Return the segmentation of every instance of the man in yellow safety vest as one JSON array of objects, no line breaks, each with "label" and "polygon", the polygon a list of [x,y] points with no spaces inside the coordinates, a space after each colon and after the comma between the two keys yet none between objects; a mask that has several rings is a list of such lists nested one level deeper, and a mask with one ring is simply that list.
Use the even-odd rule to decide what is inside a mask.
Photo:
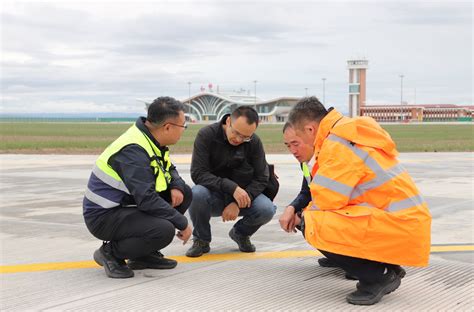
[{"label": "man in yellow safety vest", "polygon": [[168,146],[177,143],[186,127],[183,103],[169,97],[159,97],[149,106],[147,117],[140,117],[133,126],[107,147],[97,160],[90,176],[83,201],[83,215],[88,229],[95,237],[104,241],[103,245],[94,253],[94,260],[105,269],[106,275],[111,278],[127,278],[135,276],[133,271],[147,268],[158,269],[172,269],[178,264],[175,260],[166,258],[161,254],[160,250],[170,244],[177,228],[177,237],[186,244],[193,230],[184,215],[192,199],[192,193],[190,188],[179,175],[175,167],[170,160]]}]

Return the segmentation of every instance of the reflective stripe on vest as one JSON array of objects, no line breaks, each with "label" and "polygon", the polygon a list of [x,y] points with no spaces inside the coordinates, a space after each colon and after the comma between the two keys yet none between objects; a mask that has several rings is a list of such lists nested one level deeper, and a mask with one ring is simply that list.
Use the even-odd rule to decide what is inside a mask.
[{"label": "reflective stripe on vest", "polygon": [[93,192],[88,188],[87,188],[85,193],[85,197],[92,202],[104,208],[111,208],[119,206],[121,204],[109,200],[101,196],[96,194]]},{"label": "reflective stripe on vest", "polygon": [[115,180],[115,179],[108,175],[104,172],[95,164],[92,170],[93,173],[102,181],[112,187],[120,190],[128,194],[130,194],[129,190],[128,189],[122,181]]},{"label": "reflective stripe on vest", "polygon": [[[356,155],[374,172],[375,176],[372,180],[357,185],[353,188],[338,181],[316,174],[312,182],[351,199],[357,198],[365,193],[382,185],[406,171],[404,167],[400,164],[397,164],[390,168],[385,170],[378,164],[376,160],[369,155],[369,153],[352,144],[347,140],[339,137],[331,133],[328,137],[329,140],[340,143],[348,148]],[[415,206],[423,204],[424,200],[421,195],[417,195],[397,202],[392,203],[387,207],[386,211],[394,212]],[[310,210],[321,210],[314,202]],[[367,204],[369,208],[373,206]]]},{"label": "reflective stripe on vest", "polygon": [[[130,195],[130,192],[120,177],[115,170],[107,164],[110,158],[126,146],[132,144],[138,145],[146,151],[150,159],[150,165],[153,169],[153,173],[155,176],[155,188],[156,192],[160,192],[166,190],[171,180],[171,176],[168,169],[172,166],[169,157],[169,152],[165,151],[163,157],[160,149],[148,138],[149,137],[134,125],[123,134],[116,140],[110,144],[98,158],[93,169],[93,174],[101,181],[112,188]],[[113,201],[111,198],[105,198],[103,190],[95,192],[88,188],[86,191],[85,197],[92,202],[104,208],[118,207],[121,204],[116,202],[116,195]]]},{"label": "reflective stripe on vest", "polygon": [[309,184],[311,183],[311,177],[310,170],[307,163],[305,162],[303,162],[302,165],[301,170],[302,168],[303,175],[307,182],[309,188]]}]

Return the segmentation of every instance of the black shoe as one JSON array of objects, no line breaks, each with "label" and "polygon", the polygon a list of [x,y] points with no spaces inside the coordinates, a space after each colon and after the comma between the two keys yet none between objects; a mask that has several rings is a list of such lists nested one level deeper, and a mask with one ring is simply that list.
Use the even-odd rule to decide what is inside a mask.
[{"label": "black shoe", "polygon": [[406,272],[401,266],[397,265],[393,265],[392,268],[394,271],[401,279],[405,277],[406,273]]},{"label": "black shoe", "polygon": [[109,243],[104,243],[99,249],[94,252],[93,258],[97,264],[104,267],[106,275],[110,278],[130,278],[134,276],[134,272],[129,268],[125,262],[125,260],[116,258],[111,252]]},{"label": "black shoe", "polygon": [[324,257],[318,259],[318,262],[321,267],[339,267],[335,261],[334,263],[334,261]]},{"label": "black shoe", "polygon": [[203,255],[204,253],[208,253],[210,250],[209,242],[206,242],[199,239],[194,239],[193,245],[190,247],[186,253],[187,258],[188,257],[199,257]]},{"label": "black shoe", "polygon": [[165,258],[161,252],[157,251],[149,255],[133,259],[128,260],[128,267],[133,270],[154,269],[174,269],[177,265],[177,261],[169,258]]},{"label": "black shoe", "polygon": [[248,236],[244,236],[237,234],[234,227],[230,230],[229,234],[230,238],[235,241],[238,245],[240,251],[243,252],[255,252],[256,250],[255,246],[250,242],[250,237]]},{"label": "black shoe", "polygon": [[352,275],[346,272],[345,274],[345,278],[348,280],[358,280],[359,278],[354,275]]},{"label": "black shoe", "polygon": [[[406,272],[401,266],[397,265],[390,265],[390,267],[400,279],[403,279],[405,277],[406,273]],[[356,285],[357,289],[358,288],[360,287],[360,283],[359,281]],[[351,275],[347,274],[346,272],[346,279],[352,279],[347,277]],[[354,280],[358,280],[359,279],[354,276]]]},{"label": "black shoe", "polygon": [[396,290],[400,286],[401,282],[401,278],[396,274],[394,270],[389,270],[382,278],[380,282],[372,284],[367,284],[359,282],[357,286],[357,290],[353,292],[346,296],[346,300],[350,303],[356,305],[372,305],[380,301],[384,295],[388,294]]}]

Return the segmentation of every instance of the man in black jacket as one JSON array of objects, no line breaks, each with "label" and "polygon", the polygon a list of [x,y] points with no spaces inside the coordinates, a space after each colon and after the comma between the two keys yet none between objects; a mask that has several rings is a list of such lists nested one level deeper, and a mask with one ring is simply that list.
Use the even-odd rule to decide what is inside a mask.
[{"label": "man in black jacket", "polygon": [[[311,196],[308,178],[311,179],[311,176],[307,177],[306,178],[303,173],[302,185],[299,193],[297,196],[285,209],[279,220],[280,225],[283,230],[289,233],[296,232],[296,228],[301,222],[300,216],[302,211],[308,205],[311,200]],[[313,151],[313,147],[304,143],[302,139],[297,136],[290,123],[287,122],[283,128],[283,135],[284,143],[288,149],[298,161],[303,171],[303,166],[307,166],[309,175],[311,172],[311,164],[315,161],[312,161],[314,152]]]},{"label": "man in black jacket", "polygon": [[147,118],[140,117],[133,126],[107,147],[97,160],[88,183],[83,202],[83,215],[88,229],[96,238],[106,241],[94,254],[94,260],[105,269],[107,276],[114,278],[126,278],[135,276],[132,270],[149,268],[156,269],[172,269],[178,264],[175,260],[164,258],[159,250],[170,244],[178,228],[177,237],[186,243],[192,234],[192,229],[184,215],[192,199],[191,187],[187,186],[170,161],[167,146],[177,143],[186,127],[183,104],[171,97],[159,97],[149,106]]},{"label": "man in black jacket", "polygon": [[263,225],[270,221],[276,212],[276,207],[270,199],[262,193],[267,186],[269,179],[269,171],[264,152],[263,146],[258,136],[254,133],[258,125],[258,114],[251,106],[240,106],[229,115],[225,115],[220,121],[205,127],[200,130],[194,143],[191,167],[191,176],[195,184],[192,190],[193,198],[189,211],[194,228],[193,233],[193,246],[185,253],[189,257],[198,257],[210,251],[211,232],[210,223],[211,216],[221,216],[224,222],[236,220],[238,216],[244,216],[232,228],[229,233],[230,238],[237,243],[240,251],[245,252],[255,252],[255,247],[250,241],[250,237]]}]

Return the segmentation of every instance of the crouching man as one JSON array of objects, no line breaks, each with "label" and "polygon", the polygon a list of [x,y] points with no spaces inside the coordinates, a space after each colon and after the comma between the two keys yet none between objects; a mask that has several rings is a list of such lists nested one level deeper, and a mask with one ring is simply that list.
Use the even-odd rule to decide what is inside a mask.
[{"label": "crouching man", "polygon": [[178,230],[177,237],[186,243],[190,237],[192,229],[184,215],[192,199],[192,191],[181,178],[170,160],[167,146],[177,143],[186,127],[183,104],[171,97],[159,97],[149,106],[147,117],[142,117],[120,137],[107,147],[97,160],[90,177],[83,202],[83,215],[88,229],[97,238],[106,242],[94,253],[94,260],[105,269],[106,275],[111,278],[127,278],[135,276],[132,270],[149,269],[172,269],[178,264],[175,260],[166,258],[159,251],[170,244]]},{"label": "crouching man", "polygon": [[256,248],[250,241],[250,237],[263,225],[269,222],[276,212],[276,207],[272,201],[272,196],[265,192],[269,184],[269,167],[266,161],[264,149],[259,137],[255,133],[259,121],[257,112],[251,106],[240,106],[230,114],[224,116],[219,122],[206,126],[199,131],[194,144],[191,167],[191,177],[196,185],[192,188],[193,200],[189,208],[190,216],[194,226],[193,235],[193,246],[185,253],[189,257],[198,257],[210,251],[211,233],[210,220],[211,216],[220,216],[224,222],[237,220],[238,216],[244,216],[231,229],[229,233],[230,238],[237,243],[240,252],[255,252]]},{"label": "crouching man", "polygon": [[305,239],[325,256],[351,275],[359,279],[356,290],[345,297],[349,303],[359,305],[371,305],[380,301],[383,296],[398,289],[405,272],[399,265],[414,266],[426,266],[429,261],[431,216],[427,205],[407,171],[400,165],[397,159],[398,152],[389,134],[385,131],[370,117],[347,118],[332,108],[326,110],[316,97],[311,97],[300,100],[290,113],[289,120],[298,136],[307,144],[313,144],[315,162],[312,168],[312,179],[309,185],[312,199],[303,214]]}]

